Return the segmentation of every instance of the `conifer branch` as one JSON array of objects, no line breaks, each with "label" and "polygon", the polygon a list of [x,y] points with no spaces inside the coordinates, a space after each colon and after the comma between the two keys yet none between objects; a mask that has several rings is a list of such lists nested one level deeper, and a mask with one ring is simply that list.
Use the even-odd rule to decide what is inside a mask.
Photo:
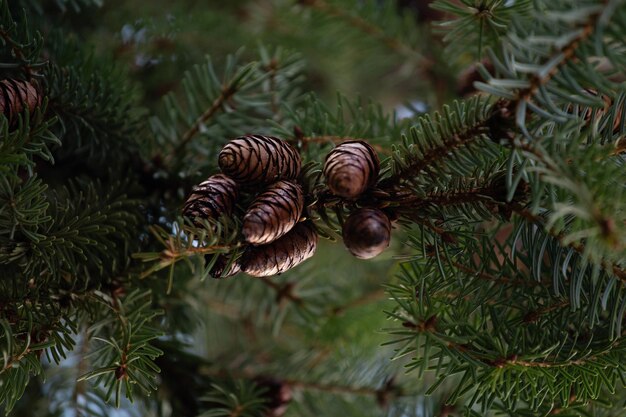
[{"label": "conifer branch", "polygon": [[570,302],[567,300],[562,301],[558,301],[553,303],[528,312],[523,316],[522,322],[525,324],[529,324],[537,321],[543,316],[553,311],[562,309],[569,306]]},{"label": "conifer branch", "polygon": [[304,300],[293,292],[295,285],[293,282],[287,282],[281,285],[271,280],[271,278],[259,278],[259,280],[276,292],[276,300],[279,304],[286,299],[294,303],[299,306],[301,306],[304,304]]},{"label": "conifer branch", "polygon": [[599,352],[593,355],[571,360],[560,361],[530,360],[520,359],[519,355],[513,354],[506,357],[492,357],[492,354],[472,349],[472,343],[460,344],[451,340],[448,335],[437,331],[437,318],[433,315],[426,319],[418,322],[408,321],[404,321],[401,325],[405,328],[410,329],[418,333],[428,334],[439,344],[445,349],[456,352],[462,356],[468,357],[480,363],[484,366],[496,368],[514,368],[518,367],[527,368],[561,368],[573,366],[583,366],[589,363],[597,361],[606,355],[614,353],[613,349],[624,342],[619,338],[613,341]]},{"label": "conifer branch", "polygon": [[11,45],[11,50],[20,61],[26,62],[25,55],[23,51],[23,46],[19,42],[15,41],[7,31],[3,29],[0,29],[0,36],[5,43]]},{"label": "conifer branch", "polygon": [[[521,217],[530,222],[540,227],[553,237],[556,238],[563,247],[569,247],[581,255],[585,255],[585,247],[584,243],[573,241],[574,242],[565,241],[566,234],[564,232],[560,232],[553,228],[546,230],[546,224],[545,219],[541,216],[534,214],[529,210],[518,206],[514,206],[513,211]],[[626,269],[619,266],[606,259],[601,259],[598,263],[604,270],[618,278],[621,282],[626,284]]]},{"label": "conifer branch", "polygon": [[550,62],[555,60],[560,56],[562,56],[550,71],[548,71],[545,75],[541,76],[533,74],[530,79],[530,86],[519,90],[515,101],[529,101],[536,93],[541,86],[547,84],[558,72],[560,67],[568,63],[571,59],[575,58],[575,53],[580,44],[588,38],[592,34],[599,19],[602,14],[601,12],[590,13],[586,23],[579,28],[579,34],[572,39],[561,49],[556,53],[549,57],[545,62]]},{"label": "conifer branch", "polygon": [[348,310],[355,308],[361,307],[370,303],[380,302],[384,300],[386,296],[386,291],[382,288],[375,289],[377,290],[364,293],[361,296],[350,301],[345,304],[333,307],[330,310],[330,314],[337,316],[344,314]]},{"label": "conifer branch", "polygon": [[426,227],[442,237],[442,239],[449,240],[449,232],[442,228],[433,224],[427,219],[418,215],[412,211],[405,214],[406,217],[412,221],[418,224]]},{"label": "conifer branch", "polygon": [[380,181],[378,185],[381,189],[388,190],[393,188],[403,181],[412,181],[421,171],[426,171],[430,176],[434,176],[433,166],[439,163],[461,149],[472,145],[479,139],[489,138],[493,124],[499,115],[489,107],[487,102],[479,96],[456,107],[454,111],[444,107],[444,116],[437,113],[435,123],[429,118],[420,119],[420,129],[412,132],[415,137],[415,146],[419,147],[418,155],[414,155],[407,149],[399,155],[405,159],[401,166],[390,176]]},{"label": "conifer branch", "polygon": [[487,123],[487,119],[481,122],[464,131],[444,139],[442,144],[434,148],[428,150],[421,159],[409,163],[407,169],[388,178],[382,181],[383,187],[389,185],[397,184],[407,177],[409,179],[414,177],[422,171],[427,169],[440,160],[448,156],[452,152],[461,147],[466,145],[474,140],[481,138]]},{"label": "conifer branch", "polygon": [[342,20],[353,27],[374,38],[378,39],[391,50],[402,55],[416,59],[421,66],[427,66],[430,64],[411,47],[405,44],[400,39],[385,34],[383,30],[357,15],[347,12],[339,7],[333,5],[324,0],[299,0],[299,4],[312,8],[320,12]]},{"label": "conifer branch", "polygon": [[516,279],[500,276],[493,275],[482,270],[478,270],[470,267],[457,261],[452,261],[451,265],[470,276],[478,278],[482,280],[497,283],[522,287],[539,287],[543,288],[548,282],[544,280],[543,282],[532,280]]},{"label": "conifer branch", "polygon": [[[493,180],[485,184],[473,187],[452,187],[448,190],[436,191],[420,195],[416,194],[412,189],[400,186],[390,192],[388,200],[389,204],[397,206],[399,211],[411,211],[422,207],[431,205],[435,207],[481,202],[494,205],[511,204],[515,203],[506,203],[506,192],[503,181]],[[470,178],[475,182],[476,178]]]},{"label": "conifer branch", "polygon": [[203,125],[215,115],[220,109],[223,110],[224,103],[232,97],[238,90],[238,81],[234,80],[228,85],[223,87],[219,95],[205,112],[197,118],[193,125],[186,131],[185,131],[175,149],[173,154],[180,154],[187,145],[199,131],[202,125]]},{"label": "conifer branch", "polygon": [[334,394],[342,394],[372,396],[379,398],[383,395],[401,394],[401,389],[394,383],[393,378],[389,378],[386,383],[380,388],[376,388],[365,386],[356,386],[331,383],[325,383],[292,378],[282,378],[276,375],[258,374],[248,370],[230,369],[225,368],[213,369],[206,368],[201,370],[203,375],[224,378],[230,378],[246,380],[270,379],[281,383],[295,389],[321,391]]}]

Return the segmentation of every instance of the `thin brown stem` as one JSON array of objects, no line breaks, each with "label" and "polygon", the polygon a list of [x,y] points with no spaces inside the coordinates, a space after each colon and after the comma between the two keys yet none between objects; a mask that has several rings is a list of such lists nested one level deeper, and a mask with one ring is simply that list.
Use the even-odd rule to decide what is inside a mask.
[{"label": "thin brown stem", "polygon": [[389,204],[397,206],[402,210],[412,212],[416,209],[426,206],[433,205],[438,207],[452,205],[456,205],[477,202],[482,202],[494,204],[503,204],[506,196],[505,191],[499,182],[492,182],[480,187],[475,187],[462,190],[442,191],[426,194],[421,196],[414,193],[411,189],[402,187],[395,190],[390,191]]},{"label": "thin brown stem", "polygon": [[379,40],[390,49],[395,52],[414,59],[423,66],[428,66],[430,63],[416,51],[411,47],[402,42],[400,39],[387,35],[382,29],[357,15],[350,13],[323,0],[301,0],[300,4],[310,7],[320,12],[342,20],[358,30]]},{"label": "thin brown stem", "polygon": [[304,300],[293,292],[295,284],[291,282],[287,282],[283,284],[278,284],[270,279],[264,278],[259,278],[259,280],[269,287],[273,289],[276,293],[276,301],[280,303],[282,300],[286,299],[294,303],[299,306],[301,306],[304,304]]},{"label": "thin brown stem", "polygon": [[343,305],[338,306],[331,308],[329,314],[336,316],[340,315],[344,313],[348,310],[353,308],[357,308],[361,306],[366,305],[370,303],[377,302],[381,301],[385,299],[385,292],[383,288],[379,288],[374,291],[364,293],[364,294],[357,298]]},{"label": "thin brown stem", "polygon": [[523,319],[523,323],[527,324],[535,322],[539,320],[541,316],[545,315],[553,311],[562,309],[569,306],[570,302],[567,300],[563,301],[559,301],[526,313]]},{"label": "thin brown stem", "polygon": [[202,115],[198,117],[194,123],[183,135],[180,141],[174,150],[174,154],[179,154],[199,131],[202,125],[204,124],[216,114],[218,110],[223,108],[224,103],[238,91],[232,84],[223,88],[219,96],[215,99],[211,105]]},{"label": "thin brown stem", "polygon": [[466,265],[460,263],[454,260],[451,264],[456,268],[461,271],[469,275],[474,276],[482,280],[498,283],[517,286],[524,287],[538,287],[541,283],[537,281],[531,280],[515,279],[501,276],[493,275],[481,270],[474,269]]},{"label": "thin brown stem", "polygon": [[486,130],[490,119],[488,118],[479,122],[462,132],[451,135],[450,137],[444,138],[441,144],[428,150],[418,158],[414,158],[408,161],[408,167],[388,178],[380,182],[381,188],[389,188],[399,183],[403,180],[413,178],[422,171],[428,169],[434,164],[450,154],[453,151],[472,142],[483,136]]},{"label": "thin brown stem", "polygon": [[512,368],[516,367],[535,368],[560,368],[572,366],[582,366],[599,359],[606,354],[611,353],[613,348],[621,343],[621,339],[617,339],[601,351],[593,355],[576,359],[560,361],[534,360],[530,361],[519,358],[519,355],[513,354],[506,357],[497,357],[493,358],[493,354],[489,352],[483,352],[473,349],[471,342],[466,344],[461,344],[451,341],[446,341],[448,335],[437,333],[437,321],[435,316],[432,316],[427,319],[416,323],[407,321],[403,323],[403,327],[407,328],[420,333],[430,333],[438,343],[443,344],[449,350],[458,352],[462,355],[471,357],[474,360],[481,363],[485,366],[499,368]]},{"label": "thin brown stem", "polygon": [[519,90],[517,94],[517,102],[529,101],[541,86],[546,84],[558,73],[559,69],[571,59],[575,58],[575,53],[580,44],[592,34],[596,23],[601,15],[601,13],[592,13],[586,23],[579,29],[580,33],[571,40],[562,48],[545,61],[548,62],[555,59],[562,55],[561,61],[553,67],[551,71],[546,74],[542,77],[535,75],[531,78],[529,87]]}]

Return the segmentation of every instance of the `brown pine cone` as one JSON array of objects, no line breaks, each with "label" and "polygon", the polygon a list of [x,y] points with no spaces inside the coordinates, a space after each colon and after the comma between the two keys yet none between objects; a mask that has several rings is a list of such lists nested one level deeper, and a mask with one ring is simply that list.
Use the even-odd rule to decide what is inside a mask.
[{"label": "brown pine cone", "polygon": [[267,245],[259,246],[249,246],[242,257],[242,270],[248,274],[257,277],[265,277],[280,274],[294,267],[312,256],[316,249],[318,237],[311,224],[303,223],[298,223],[291,231],[281,238]]},{"label": "brown pine cone", "polygon": [[[217,259],[211,268],[209,272],[210,276],[217,279],[226,278],[238,274],[241,270],[241,266],[238,260],[231,262],[228,256],[223,254],[215,254],[211,255],[206,255],[205,258],[206,262],[209,262],[211,256],[217,256]],[[228,270],[225,269],[229,266]]]},{"label": "brown pine cone", "polygon": [[0,81],[0,111],[8,120],[10,125],[16,121],[19,115],[26,108],[32,113],[41,103],[41,95],[36,87],[33,83],[23,80],[5,79]]},{"label": "brown pine cone", "polygon": [[353,212],[348,218],[344,224],[342,233],[344,244],[351,254],[360,259],[368,259],[377,256],[389,246],[391,234],[391,225],[387,216],[381,211],[377,209],[367,208],[362,208]]},{"label": "brown pine cone", "polygon": [[281,417],[286,413],[288,406],[292,399],[292,389],[287,383],[271,377],[258,376],[252,380],[260,387],[265,388],[265,392],[263,396],[265,400],[265,404],[268,410],[264,417]]},{"label": "brown pine cone", "polygon": [[217,174],[210,177],[199,185],[194,187],[183,208],[183,215],[190,218],[211,219],[216,220],[222,215],[231,215],[234,204],[238,197],[238,189],[237,184],[233,180],[222,174]]},{"label": "brown pine cone", "polygon": [[375,151],[370,145],[363,141],[349,141],[341,144],[336,147],[327,155],[323,171],[328,186],[332,193],[339,196],[352,199],[357,197],[376,182],[380,166],[378,157]]},{"label": "brown pine cone", "polygon": [[246,241],[254,245],[268,244],[284,235],[292,229],[299,220],[304,204],[302,188],[298,185],[288,181],[282,180],[273,184],[265,191],[255,198],[244,217],[242,232]]},{"label": "brown pine cone", "polygon": [[296,149],[286,142],[275,137],[258,135],[247,135],[232,140],[220,151],[218,163],[222,171],[236,181],[247,185],[270,184],[281,179],[294,179],[299,175],[301,168],[301,159]]}]

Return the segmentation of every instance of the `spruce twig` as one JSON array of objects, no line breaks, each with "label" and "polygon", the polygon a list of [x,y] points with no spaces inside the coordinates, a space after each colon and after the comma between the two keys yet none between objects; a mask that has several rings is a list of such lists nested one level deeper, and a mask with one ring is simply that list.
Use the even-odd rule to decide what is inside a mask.
[{"label": "spruce twig", "polygon": [[280,304],[282,300],[286,299],[294,303],[299,306],[301,306],[304,304],[304,300],[293,292],[296,285],[292,282],[287,282],[283,284],[279,284],[271,280],[271,278],[259,278],[259,280],[276,292],[276,301]]},{"label": "spruce twig", "polygon": [[202,125],[206,124],[219,110],[223,110],[224,103],[228,100],[238,91],[237,82],[233,81],[228,85],[223,87],[219,96],[215,99],[211,105],[203,114],[198,117],[194,123],[182,136],[174,151],[174,154],[180,154],[188,144],[199,131]]},{"label": "spruce twig", "polygon": [[[521,207],[514,207],[513,211],[526,220],[540,227],[560,242],[561,246],[570,248],[584,256],[586,252],[584,243],[578,242],[565,242],[564,239],[566,236],[564,232],[560,232],[553,228],[546,230],[546,224],[545,220],[542,216],[534,214],[529,210]],[[626,284],[626,269],[619,266],[606,259],[601,259],[598,263],[604,270],[620,279],[624,283]]]},{"label": "spruce twig", "polygon": [[429,66],[430,63],[423,57],[416,52],[413,48],[403,43],[401,39],[387,35],[377,26],[362,18],[357,15],[347,12],[343,9],[333,5],[324,0],[299,0],[299,4],[309,7],[333,17],[341,19],[350,25],[368,35],[380,40],[385,45],[393,51],[409,58],[416,59],[418,64],[422,67]]}]

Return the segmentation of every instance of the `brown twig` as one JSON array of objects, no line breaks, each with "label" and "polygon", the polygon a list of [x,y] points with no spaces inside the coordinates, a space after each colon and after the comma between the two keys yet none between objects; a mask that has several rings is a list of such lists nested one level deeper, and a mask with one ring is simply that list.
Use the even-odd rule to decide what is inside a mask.
[{"label": "brown twig", "polygon": [[526,101],[530,101],[531,97],[536,93],[539,88],[549,82],[558,72],[560,67],[566,64],[569,60],[573,58],[580,43],[587,39],[593,32],[594,27],[602,13],[591,13],[586,23],[580,29],[579,35],[575,37],[556,53],[546,60],[548,63],[562,54],[562,60],[552,68],[550,72],[541,77],[533,75],[530,80],[530,86],[523,89],[518,90],[516,102]]},{"label": "brown twig", "polygon": [[301,306],[304,304],[304,300],[293,292],[295,285],[293,282],[287,282],[283,284],[278,284],[270,279],[266,278],[259,278],[259,280],[269,287],[273,289],[276,293],[276,300],[279,304],[282,300],[286,299],[294,303],[299,306]]},{"label": "brown twig", "polygon": [[456,268],[461,271],[469,275],[474,276],[482,280],[498,283],[507,284],[518,286],[529,287],[533,287],[542,286],[540,282],[533,280],[516,279],[493,275],[490,274],[484,271],[474,269],[466,265],[460,263],[454,260],[451,264]]},{"label": "brown twig", "polygon": [[378,39],[385,45],[393,51],[417,60],[422,66],[431,65],[427,60],[411,47],[402,42],[400,39],[385,34],[383,30],[364,19],[354,14],[352,14],[323,0],[300,0],[301,5],[310,7],[329,16],[341,19],[350,25],[366,34]]},{"label": "brown twig", "polygon": [[427,169],[441,159],[447,156],[453,151],[461,147],[466,145],[479,138],[485,133],[490,119],[488,118],[479,122],[460,133],[454,134],[448,138],[444,138],[440,145],[430,149],[417,159],[409,162],[407,168],[383,180],[379,183],[380,187],[384,189],[390,188],[399,183],[404,179],[414,177],[422,171]]},{"label": "brown twig", "polygon": [[237,92],[237,88],[233,85],[229,85],[224,87],[219,95],[205,112],[197,118],[193,125],[184,133],[180,141],[176,147],[173,154],[179,154],[199,131],[201,126],[214,116],[217,111],[222,108],[224,103]]},{"label": "brown twig", "polygon": [[381,301],[385,299],[385,291],[383,288],[379,288],[374,291],[367,292],[355,299],[354,299],[347,303],[339,306],[332,307],[329,312],[330,315],[337,316],[342,314],[346,312],[347,310],[365,305],[373,302],[377,302]]},{"label": "brown twig", "polygon": [[[445,345],[447,349],[458,352],[463,355],[468,356],[474,360],[481,363],[485,366],[499,368],[525,367],[526,368],[560,368],[572,366],[581,366],[598,359],[604,355],[610,353],[612,348],[616,346],[620,343],[621,339],[616,339],[602,351],[594,355],[578,359],[562,361],[531,361],[520,359],[518,355],[514,354],[504,357],[489,358],[490,354],[478,351],[472,349],[471,343],[464,344],[448,341]],[[439,340],[444,340],[448,336],[444,334],[437,334],[437,321],[435,315],[417,323],[406,321],[401,324],[404,327],[420,333],[431,333]]]}]

